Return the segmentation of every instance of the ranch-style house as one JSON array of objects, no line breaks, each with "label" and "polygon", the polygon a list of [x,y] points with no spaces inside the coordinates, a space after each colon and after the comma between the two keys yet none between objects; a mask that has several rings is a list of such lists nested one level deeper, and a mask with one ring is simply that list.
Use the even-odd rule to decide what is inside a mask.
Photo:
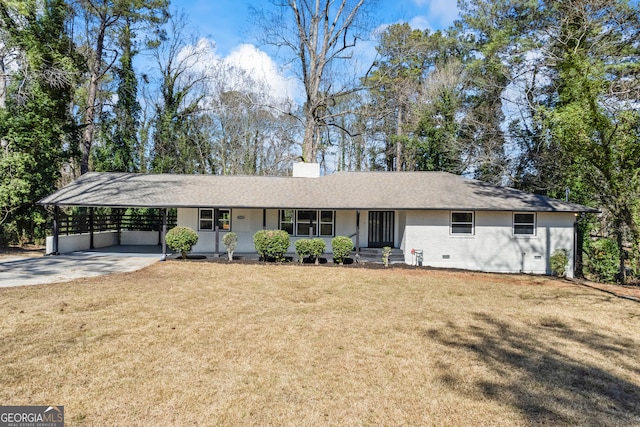
[{"label": "ranch-style house", "polygon": [[[113,173],[87,173],[38,203],[54,207],[56,214],[64,207],[159,208],[163,210],[177,209],[177,225],[192,227],[200,236],[193,253],[219,253],[224,250],[221,237],[231,230],[238,235],[237,253],[254,253],[253,234],[260,229],[283,229],[291,235],[291,253],[296,239],[314,237],[325,239],[330,256],[332,237],[349,236],[354,242],[354,254],[373,248],[392,247],[397,254],[402,254],[404,263],[492,272],[550,274],[550,255],[558,249],[566,250],[569,258],[568,277],[573,275],[576,251],[576,224],[584,213],[596,213],[596,209],[442,172],[340,172],[320,177],[318,164],[297,163],[291,177]],[[131,232],[119,234],[115,241],[113,232],[91,234],[91,242],[95,247],[117,244],[159,244],[158,232]],[[88,240],[59,235],[54,226],[54,235],[48,238],[47,253],[58,253],[88,248]]]}]

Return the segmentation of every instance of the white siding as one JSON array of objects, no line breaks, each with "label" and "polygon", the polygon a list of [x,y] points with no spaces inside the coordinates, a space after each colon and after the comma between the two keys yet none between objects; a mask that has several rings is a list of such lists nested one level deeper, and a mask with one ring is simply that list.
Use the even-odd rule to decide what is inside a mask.
[{"label": "white siding", "polygon": [[[262,229],[262,209],[231,209],[231,231],[238,235],[238,245],[235,252],[255,252],[253,241],[253,236],[257,230]],[[197,231],[199,236],[197,244],[193,248],[192,252],[197,253],[214,253],[216,246],[216,235],[215,231],[209,230],[199,230],[199,209],[195,208],[178,208],[177,225],[189,227]],[[226,231],[219,230],[219,238],[218,249],[220,253],[225,253],[226,249],[222,241]],[[277,211],[271,220],[275,220],[275,229],[277,226]],[[269,215],[267,217],[269,223]]]},{"label": "white siding", "polygon": [[[570,261],[567,273],[572,276],[575,214],[569,213],[536,213],[536,236],[513,236],[513,212],[474,211],[474,235],[450,235],[450,211],[395,211],[395,244],[405,253],[405,262],[410,264],[415,262],[411,253],[412,248],[424,251],[423,265],[427,266],[495,272],[550,274],[549,256],[557,249],[567,249]],[[253,234],[263,228],[263,209],[232,209],[231,231],[238,233],[238,246],[236,251],[240,253],[254,253]],[[335,235],[350,236],[355,244],[356,220],[356,211],[339,211],[335,212]],[[215,253],[215,231],[198,231],[199,240],[192,252]],[[178,209],[178,224],[198,230],[198,209]],[[360,247],[367,247],[368,211],[360,211]],[[278,229],[278,210],[269,208],[266,212],[266,229]],[[225,232],[220,231],[219,250],[222,254],[226,251],[222,241]],[[289,253],[295,252],[295,241],[303,237],[291,237]],[[325,237],[327,255],[331,254],[331,237]]]},{"label": "white siding", "polygon": [[[238,233],[238,246],[235,252],[242,253],[252,253],[256,251],[253,242],[253,236],[255,232],[263,228],[263,209],[233,209],[231,213],[231,231]],[[197,231],[199,236],[198,242],[194,247],[192,253],[215,253],[215,232],[210,230],[199,230],[199,210],[195,208],[178,208],[177,225],[189,227]],[[350,236],[355,243],[356,223],[356,211],[335,211],[335,235]],[[267,209],[266,214],[266,229],[279,229],[278,209]],[[361,215],[360,244],[366,247],[366,223],[367,219],[366,212]],[[295,242],[308,236],[291,236],[291,244],[289,248],[290,253],[295,253]],[[327,254],[332,254],[331,243],[333,236],[322,237],[326,244]],[[226,232],[220,231],[219,251],[223,254],[226,250],[221,240]]]},{"label": "white siding", "polygon": [[423,250],[424,256],[423,265],[495,272],[520,272],[542,274],[550,274],[549,257],[557,249],[567,249],[570,262],[567,274],[573,273],[573,245],[575,216],[570,213],[536,213],[536,236],[514,236],[512,230],[513,212],[475,212],[475,221],[474,234],[470,236],[455,236],[450,234],[450,211],[410,211],[406,213],[407,221],[402,245],[407,263],[413,263],[411,248]]}]

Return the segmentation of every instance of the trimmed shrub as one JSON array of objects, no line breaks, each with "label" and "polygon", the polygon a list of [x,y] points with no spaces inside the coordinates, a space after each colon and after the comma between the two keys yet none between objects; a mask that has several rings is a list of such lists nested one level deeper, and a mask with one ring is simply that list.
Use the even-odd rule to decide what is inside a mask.
[{"label": "trimmed shrub", "polygon": [[619,272],[619,250],[616,242],[612,239],[605,238],[590,242],[587,248],[587,258],[586,265],[589,272],[600,282],[611,283],[615,282]]},{"label": "trimmed shrub", "polygon": [[351,238],[344,236],[335,236],[331,242],[334,262],[341,264],[343,264],[345,259],[350,257],[353,245]]},{"label": "trimmed shrub", "polygon": [[254,234],[253,238],[256,251],[260,257],[260,259],[265,261],[270,258],[272,258],[279,262],[284,261],[284,257],[290,245],[290,238],[288,233],[283,230],[260,230]]},{"label": "trimmed shrub", "polygon": [[300,263],[302,263],[304,259],[311,256],[311,239],[300,239],[295,242],[295,250],[298,257]]},{"label": "trimmed shrub", "polygon": [[177,226],[168,231],[165,237],[166,244],[172,249],[180,252],[183,259],[186,259],[187,254],[198,241],[198,234],[192,229],[188,227]]},{"label": "trimmed shrub", "polygon": [[565,277],[568,264],[569,260],[566,249],[556,249],[550,257],[550,262],[551,270],[553,274],[559,277]]},{"label": "trimmed shrub", "polygon": [[389,259],[391,254],[392,254],[393,248],[389,247],[390,246],[385,246],[384,248],[383,246],[382,256],[382,260],[385,267],[388,267],[389,263]]},{"label": "trimmed shrub", "polygon": [[233,232],[227,232],[229,233],[225,234],[222,240],[227,250],[229,262],[233,260],[233,254],[237,246],[238,238],[237,234]]},{"label": "trimmed shrub", "polygon": [[326,244],[323,239],[319,238],[314,238],[312,239],[301,239],[295,242],[296,253],[299,257],[299,261],[302,262],[304,258],[309,258],[315,261],[318,265],[320,256],[325,252],[326,248]]}]

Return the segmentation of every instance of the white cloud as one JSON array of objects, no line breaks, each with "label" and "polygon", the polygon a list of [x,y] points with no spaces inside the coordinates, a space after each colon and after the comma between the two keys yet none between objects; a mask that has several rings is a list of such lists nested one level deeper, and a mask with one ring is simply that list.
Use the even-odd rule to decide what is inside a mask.
[{"label": "white cloud", "polygon": [[408,22],[411,28],[422,30],[428,29],[432,29],[433,28],[430,21],[424,16],[415,16]]},{"label": "white cloud", "polygon": [[270,56],[253,45],[249,44],[242,44],[233,49],[228,56],[223,59],[225,63],[247,71],[252,78],[268,85],[271,96],[275,98],[286,98],[295,99],[299,93],[298,83],[296,79],[288,78],[283,75],[276,64]]},{"label": "white cloud", "polygon": [[221,91],[235,91],[258,92],[272,101],[282,101],[286,98],[296,100],[301,93],[297,79],[287,77],[281,72],[276,63],[267,53],[250,44],[242,44],[235,47],[227,56],[223,57],[217,54],[215,41],[205,38],[200,38],[195,44],[184,47],[178,55],[178,59],[189,69],[197,73],[201,73],[207,76],[211,93],[214,97]]},{"label": "white cloud", "polygon": [[425,12],[412,18],[409,22],[411,26],[422,30],[427,29],[432,29],[445,28],[451,25],[459,16],[459,10],[455,1],[449,0],[413,0],[414,5],[419,9]]}]

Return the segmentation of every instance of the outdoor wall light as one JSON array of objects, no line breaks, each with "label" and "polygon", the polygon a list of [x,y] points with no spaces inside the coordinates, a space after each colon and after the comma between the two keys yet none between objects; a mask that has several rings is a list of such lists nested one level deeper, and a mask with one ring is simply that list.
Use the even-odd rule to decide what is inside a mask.
[{"label": "outdoor wall light", "polygon": [[237,218],[239,220],[245,219],[245,216],[241,215],[238,215]]}]

